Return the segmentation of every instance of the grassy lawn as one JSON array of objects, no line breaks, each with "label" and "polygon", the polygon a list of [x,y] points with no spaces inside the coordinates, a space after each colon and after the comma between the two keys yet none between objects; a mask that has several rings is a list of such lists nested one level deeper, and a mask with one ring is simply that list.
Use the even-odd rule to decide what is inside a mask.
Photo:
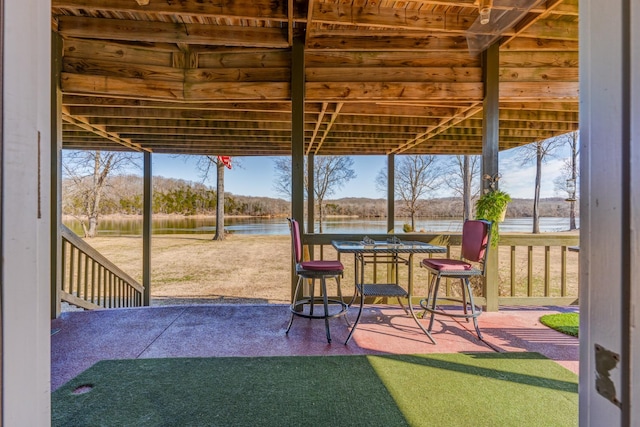
[{"label": "grassy lawn", "polygon": [[[154,235],[152,239],[152,264],[151,281],[152,305],[188,303],[288,303],[290,299],[291,263],[291,245],[289,235],[251,235],[229,234],[224,241],[213,241],[211,234]],[[136,280],[142,282],[142,238],[138,236],[110,236],[87,239],[88,243]],[[523,249],[515,259],[516,264],[517,296],[526,295],[526,264],[529,254]],[[500,248],[500,265],[501,295],[506,294],[510,288],[506,282],[510,275],[510,246]],[[414,295],[427,295],[427,270],[418,267],[420,255],[414,259]],[[345,265],[345,275],[343,281],[343,291],[349,295],[352,289],[354,268],[352,256],[342,256],[341,260]],[[535,276],[544,275],[544,259],[544,250],[536,251],[532,255]],[[551,263],[551,272],[554,282],[553,287],[558,289],[560,263]],[[377,269],[378,282],[386,282],[386,268],[380,265]],[[543,283],[537,278],[533,288],[533,295],[539,295],[543,290]],[[326,245],[323,258],[330,259],[337,256],[332,247]],[[577,285],[577,269],[568,272],[568,283]],[[400,280],[406,280],[407,268],[400,268]],[[571,295],[577,294],[577,289],[567,289]],[[459,286],[451,281],[452,288],[457,292]],[[320,251],[317,247],[315,257],[320,258]],[[574,261],[569,260],[567,265],[574,265]],[[331,287],[329,293],[336,292]],[[366,275],[372,274],[369,268]],[[459,254],[451,253],[454,258]]]},{"label": "grassy lawn", "polygon": [[553,329],[568,335],[578,337],[579,327],[579,313],[562,313],[558,314],[553,314],[542,316],[540,319],[541,323]]}]

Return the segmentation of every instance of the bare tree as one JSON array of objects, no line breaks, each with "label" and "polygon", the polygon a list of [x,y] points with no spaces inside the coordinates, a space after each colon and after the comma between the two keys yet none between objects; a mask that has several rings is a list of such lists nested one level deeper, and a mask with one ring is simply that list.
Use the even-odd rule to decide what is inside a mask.
[{"label": "bare tree", "polygon": [[[436,161],[437,157],[433,155],[408,155],[399,157],[399,161],[396,163],[395,172],[396,179],[394,185],[395,194],[403,201],[411,219],[411,231],[415,231],[415,217],[421,205],[421,200],[428,192],[437,190],[441,184],[441,169]],[[387,183],[387,173],[386,169],[381,169],[376,178],[376,183],[379,190],[386,189]]]},{"label": "bare tree", "polygon": [[579,133],[576,131],[565,134],[558,138],[563,140],[570,150],[569,158],[565,160],[562,170],[562,174],[554,180],[556,191],[566,194],[567,200],[570,204],[570,230],[577,230],[576,217],[576,208],[579,183]]},{"label": "bare tree", "polygon": [[552,138],[535,142],[524,146],[520,148],[522,155],[521,165],[526,165],[535,162],[536,168],[535,185],[533,211],[533,226],[532,233],[536,234],[540,234],[539,221],[539,213],[540,195],[542,171],[542,164],[550,158],[554,156],[554,152],[562,145],[563,141],[558,138]]},{"label": "bare tree", "polygon": [[478,196],[480,192],[480,184],[479,180],[480,170],[480,156],[472,155],[457,155],[451,157],[450,167],[446,168],[452,172],[447,174],[444,179],[445,184],[457,195],[461,197],[463,201],[463,220],[466,221],[472,217],[472,198]]},{"label": "bare tree", "polygon": [[[324,200],[329,196],[333,194],[347,182],[356,177],[353,167],[354,162],[351,157],[339,156],[318,156],[314,158],[314,188],[313,188],[315,203],[315,207],[318,213],[319,228],[319,232],[323,233],[324,204]],[[291,181],[292,177],[291,168],[291,159],[286,157],[281,157],[275,159],[276,177],[274,184],[274,188],[277,192],[291,198]],[[304,188],[308,192],[307,171],[307,163],[305,158]]]},{"label": "bare tree", "polygon": [[231,163],[226,164],[220,156],[205,155],[199,157],[196,166],[200,172],[203,182],[209,178],[214,167],[216,171],[216,230],[212,240],[220,241],[225,239],[224,218],[225,214],[224,209],[225,204],[224,181],[224,172],[225,166],[231,168]]},{"label": "bare tree", "polygon": [[73,184],[67,188],[69,197],[81,201],[83,215],[86,219],[79,218],[85,237],[96,237],[101,208],[101,204],[108,176],[128,166],[136,165],[136,153],[126,152],[82,151],[68,151],[63,151],[62,166],[64,173],[64,177],[70,179]]}]

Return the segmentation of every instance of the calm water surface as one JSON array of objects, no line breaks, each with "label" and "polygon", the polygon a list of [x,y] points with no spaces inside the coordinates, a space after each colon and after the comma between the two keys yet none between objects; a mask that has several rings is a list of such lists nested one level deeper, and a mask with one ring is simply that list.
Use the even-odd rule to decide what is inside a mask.
[{"label": "calm water surface", "polygon": [[[225,223],[225,229],[229,232],[239,234],[265,234],[269,235],[290,234],[286,218],[269,219],[261,218],[226,218]],[[190,233],[211,234],[215,233],[215,218],[153,219],[153,234],[186,234]],[[386,233],[386,219],[330,218],[325,220],[323,225],[324,233]],[[98,234],[102,236],[115,235],[142,235],[142,219],[120,220],[104,220],[100,220]],[[428,232],[461,232],[462,222],[457,220],[421,219],[416,221],[416,229]],[[501,232],[532,232],[532,218],[507,218],[500,226]],[[540,221],[540,232],[550,232],[565,231],[569,229],[569,218],[560,218],[542,217]],[[65,225],[80,235],[82,231],[79,221],[64,221]],[[403,224],[408,223],[410,219],[398,219],[395,223],[395,229],[401,231]]]}]

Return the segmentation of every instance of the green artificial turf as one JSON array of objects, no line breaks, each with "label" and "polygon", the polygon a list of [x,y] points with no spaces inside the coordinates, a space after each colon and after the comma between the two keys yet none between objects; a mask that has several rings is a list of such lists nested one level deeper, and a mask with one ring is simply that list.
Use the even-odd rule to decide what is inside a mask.
[{"label": "green artificial turf", "polygon": [[575,374],[537,353],[470,353],[464,354],[226,358],[139,359],[100,362],[52,393],[52,426],[373,426],[393,427],[398,426],[578,426],[578,380]]},{"label": "green artificial turf", "polygon": [[541,323],[553,329],[571,336],[578,337],[579,333],[579,313],[572,312],[570,313],[564,313],[544,315],[540,319]]}]

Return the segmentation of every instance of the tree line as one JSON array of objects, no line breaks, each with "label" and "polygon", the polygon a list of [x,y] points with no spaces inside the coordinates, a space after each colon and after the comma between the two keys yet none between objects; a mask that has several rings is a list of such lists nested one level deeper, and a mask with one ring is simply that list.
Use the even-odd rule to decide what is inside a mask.
[{"label": "tree line", "polygon": [[[396,215],[410,217],[409,230],[415,230],[415,218],[420,217],[433,217],[471,219],[475,199],[487,191],[485,179],[490,178],[496,186],[500,175],[480,177],[480,156],[467,156],[403,155],[398,157],[394,167],[395,175],[393,186],[396,202]],[[86,237],[96,236],[98,216],[108,214],[142,214],[142,177],[135,175],[124,175],[116,173],[126,164],[135,164],[134,154],[124,152],[72,151],[63,154],[63,166],[66,176],[63,182],[63,213],[75,216],[80,220]],[[204,182],[215,169],[217,189],[202,184],[183,180],[158,177],[154,179],[152,207],[154,213],[193,215],[215,215],[220,223],[213,240],[222,240],[224,236],[224,215],[272,216],[285,215],[290,212],[289,203],[282,199],[260,197],[224,195],[224,168],[232,165],[214,156],[199,156],[198,167]],[[518,148],[523,166],[532,162],[536,163],[535,190],[531,214],[528,208],[514,200],[509,215],[533,218],[533,233],[539,233],[539,216],[570,216],[571,222],[570,229],[575,229],[578,153],[578,133],[574,132]],[[344,215],[364,217],[381,217],[386,215],[386,202],[382,199],[365,199],[353,204],[341,200],[330,200],[329,196],[351,179],[356,178],[352,158],[348,156],[307,156],[304,160],[305,198],[312,194],[321,233],[324,216],[329,215]],[[565,161],[563,175],[554,183],[559,194],[566,193],[570,204],[553,202],[545,209],[540,198],[542,164],[561,146],[571,146],[571,157]],[[282,157],[275,160],[275,190],[291,199],[292,164],[290,159]],[[376,185],[381,193],[388,191],[387,168],[382,168],[376,178]],[[458,197],[434,200],[428,197],[445,185]],[[307,182],[309,169],[314,171],[313,185]]]},{"label": "tree line", "polygon": [[[152,213],[161,214],[194,215],[215,215],[216,211],[217,197],[216,189],[198,182],[157,176],[153,178],[152,201]],[[100,211],[100,215],[142,215],[143,203],[143,177],[136,175],[125,174],[107,177],[102,197]],[[227,193],[225,197],[225,213],[231,215],[266,216],[286,215],[289,211],[289,202],[282,199],[259,197],[237,196]],[[85,216],[85,208],[86,200],[82,192],[75,191],[75,184],[69,179],[64,179],[62,185],[63,214],[79,217]]]},{"label": "tree line", "polygon": [[[200,215],[216,215],[217,194],[215,188],[196,182],[179,179],[156,176],[153,180],[153,212],[157,214]],[[142,215],[143,179],[140,175],[126,175],[108,176],[101,202],[101,215]],[[243,216],[287,216],[290,212],[290,201],[280,198],[259,197],[225,194],[225,214]],[[324,215],[355,216],[365,218],[386,217],[386,199],[358,198],[341,198],[323,201]],[[416,217],[443,218],[462,218],[463,200],[458,197],[426,199],[416,210]],[[63,181],[63,214],[78,217],[84,216],[84,200],[81,194],[74,193],[72,182],[67,179]],[[569,217],[570,204],[561,198],[541,199],[540,210],[541,216],[554,217]],[[514,199],[509,206],[508,217],[529,217],[533,215],[531,199]],[[396,209],[396,216],[409,217],[410,210],[398,201]]]}]

